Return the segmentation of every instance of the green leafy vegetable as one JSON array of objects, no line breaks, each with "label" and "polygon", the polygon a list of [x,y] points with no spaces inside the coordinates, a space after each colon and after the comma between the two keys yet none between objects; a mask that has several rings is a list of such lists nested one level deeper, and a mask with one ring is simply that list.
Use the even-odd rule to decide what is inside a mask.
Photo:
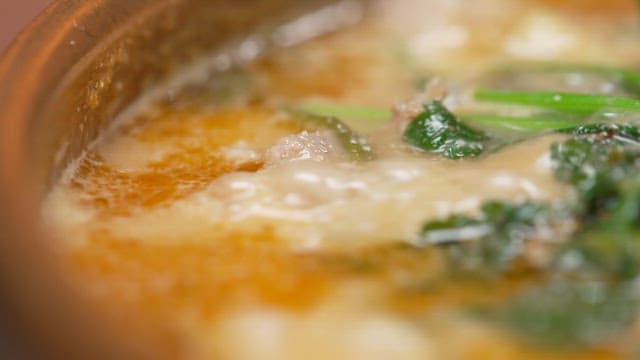
[{"label": "green leafy vegetable", "polygon": [[559,346],[591,345],[624,329],[634,322],[640,310],[640,296],[635,281],[640,274],[640,165],[638,161],[640,151],[637,146],[638,129],[626,125],[596,124],[573,129],[573,138],[553,146],[552,157],[556,165],[555,174],[558,179],[573,186],[578,198],[576,216],[582,219],[582,228],[564,245],[558,249],[553,269],[555,280],[488,312],[489,317],[511,327],[529,340]]},{"label": "green leafy vegetable", "polygon": [[625,144],[638,143],[640,146],[640,130],[637,126],[630,125],[610,123],[611,124],[594,123],[592,124],[585,124],[576,126],[571,128],[561,129],[559,131],[572,134],[577,136],[590,135],[599,135],[600,140],[608,138],[619,142],[623,145]]},{"label": "green leafy vegetable", "polygon": [[[442,247],[454,272],[474,275],[495,275],[516,270],[526,263],[526,243],[545,236],[556,241],[567,238],[550,249],[553,260],[547,276],[553,279],[496,307],[484,308],[481,313],[485,318],[510,327],[526,339],[538,344],[569,347],[593,345],[615,335],[634,323],[640,311],[640,293],[634,284],[640,275],[640,130],[634,125],[609,123],[594,123],[580,124],[563,118],[557,122],[526,124],[526,131],[555,130],[571,136],[568,140],[552,145],[551,154],[556,178],[574,189],[575,199],[557,207],[529,202],[518,205],[496,202],[486,202],[479,217],[458,215],[427,223],[419,234],[421,243]],[[584,109],[595,104],[592,98],[565,98],[560,99],[562,109]],[[497,118],[487,121],[530,122],[528,118]],[[577,231],[561,225],[576,222],[582,225]],[[474,125],[473,118],[466,122]]]},{"label": "green leafy vegetable", "polygon": [[[624,115],[640,113],[640,100],[625,97],[561,92],[543,92],[478,90],[475,95],[477,101],[534,108],[530,115],[522,117],[474,114],[457,117],[438,102],[425,104],[425,111],[410,124],[404,136],[407,143],[427,151],[441,153],[450,158],[474,157],[496,144],[504,145],[507,141],[488,130],[492,126],[513,130],[525,138],[541,132],[553,131],[565,134],[570,138],[550,147],[555,178],[573,189],[573,196],[556,205],[536,203],[511,204],[493,201],[485,203],[479,216],[452,215],[448,218],[429,222],[422,228],[418,239],[420,244],[441,247],[454,273],[474,275],[497,275],[514,272],[529,264],[531,246],[545,252],[544,257],[550,266],[544,269],[534,267],[546,282],[497,306],[483,309],[482,316],[511,327],[514,331],[537,343],[569,347],[595,344],[615,335],[635,322],[640,312],[640,290],[637,285],[640,278],[640,129]],[[627,91],[640,95],[640,73],[624,70],[593,67],[583,69],[614,80]]]},{"label": "green leafy vegetable", "polygon": [[461,122],[439,101],[435,101],[424,104],[424,111],[420,114],[407,126],[403,137],[404,141],[410,145],[428,152],[437,153],[451,159],[458,159],[477,156],[485,150],[485,144],[488,139],[485,135],[467,126]]},{"label": "green leafy vegetable", "polygon": [[454,271],[478,271],[501,272],[511,270],[524,251],[524,244],[527,240],[537,236],[541,230],[547,230],[562,221],[566,217],[558,210],[548,205],[529,202],[518,205],[513,205],[501,202],[486,202],[482,208],[482,213],[480,217],[476,218],[454,215],[444,220],[433,221],[426,224],[421,231],[420,238],[421,243],[444,246]]},{"label": "green leafy vegetable", "polygon": [[[595,125],[591,127],[580,127],[574,130],[576,137],[552,146],[551,157],[555,165],[555,176],[561,181],[572,185],[578,195],[583,219],[595,220],[611,211],[622,198],[621,185],[625,180],[639,171],[639,164],[640,149],[633,140],[637,135],[638,129],[615,126],[603,126]],[[620,133],[613,129],[621,129]],[[605,132],[595,132],[601,129]],[[590,134],[587,136],[579,136],[583,134]]]},{"label": "green leafy vegetable", "polygon": [[530,106],[578,114],[590,114],[603,109],[615,111],[640,111],[640,100],[623,97],[601,95],[568,93],[556,92],[533,92],[499,91],[482,89],[475,92],[475,97],[477,100],[505,104]]},{"label": "green leafy vegetable", "polygon": [[546,346],[563,347],[568,348],[583,345],[592,345],[612,337],[632,324],[640,308],[640,302],[637,291],[631,283],[610,284],[596,281],[584,282],[576,282],[568,280],[559,280],[522,294],[512,301],[496,309],[481,311],[480,315],[514,329],[530,341]]},{"label": "green leafy vegetable", "polygon": [[572,273],[576,276],[589,277],[613,281],[631,281],[640,275],[640,177],[636,168],[632,179],[626,178],[621,181],[609,186],[615,186],[608,204],[608,208],[602,211],[600,219],[586,224],[584,229],[575,236],[559,253],[557,257],[558,267],[564,271]]},{"label": "green leafy vegetable", "polygon": [[583,231],[568,243],[563,251],[557,257],[557,265],[566,273],[571,273],[578,277],[587,278],[591,277],[600,278],[607,281],[631,280],[637,277],[640,272],[640,244],[638,240],[640,232],[611,225],[589,228],[589,231]]}]

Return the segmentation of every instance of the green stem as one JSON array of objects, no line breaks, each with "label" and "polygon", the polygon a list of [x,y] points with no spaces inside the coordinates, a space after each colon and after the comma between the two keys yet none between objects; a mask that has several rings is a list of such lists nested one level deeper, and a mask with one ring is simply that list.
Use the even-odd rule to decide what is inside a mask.
[{"label": "green stem", "polygon": [[358,106],[324,102],[307,102],[297,106],[297,109],[315,115],[329,117],[334,117],[342,119],[346,119],[369,120],[378,122],[387,121],[391,118],[391,113],[389,110],[378,108],[363,106]]},{"label": "green stem", "polygon": [[623,97],[599,95],[556,92],[515,92],[480,89],[476,91],[475,96],[476,100],[481,101],[514,105],[520,105],[537,107],[579,114],[588,114],[603,109],[619,111],[640,111],[640,100]]},{"label": "green stem", "polygon": [[498,116],[500,115],[464,115],[460,117],[465,122],[471,125],[487,126],[497,126],[511,130],[531,132],[555,131],[570,128],[577,126],[581,122],[571,120],[556,118],[528,117]]}]

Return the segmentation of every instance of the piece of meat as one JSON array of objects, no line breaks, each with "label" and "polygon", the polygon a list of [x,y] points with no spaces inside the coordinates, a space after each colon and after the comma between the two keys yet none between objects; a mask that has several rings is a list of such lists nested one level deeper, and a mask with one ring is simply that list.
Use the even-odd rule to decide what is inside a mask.
[{"label": "piece of meat", "polygon": [[310,160],[319,161],[323,161],[331,159],[342,159],[345,155],[340,145],[334,135],[329,131],[316,131],[312,132],[304,131],[303,132],[285,137],[276,144],[266,151],[265,162],[268,165],[273,165],[285,161]]}]

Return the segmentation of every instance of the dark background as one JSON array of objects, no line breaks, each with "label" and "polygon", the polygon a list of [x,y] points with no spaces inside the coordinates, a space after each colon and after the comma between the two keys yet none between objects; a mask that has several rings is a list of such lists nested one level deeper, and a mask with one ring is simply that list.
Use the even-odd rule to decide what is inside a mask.
[{"label": "dark background", "polygon": [[0,52],[4,51],[6,47],[19,32],[23,28],[41,11],[42,11],[51,0],[0,0]]}]

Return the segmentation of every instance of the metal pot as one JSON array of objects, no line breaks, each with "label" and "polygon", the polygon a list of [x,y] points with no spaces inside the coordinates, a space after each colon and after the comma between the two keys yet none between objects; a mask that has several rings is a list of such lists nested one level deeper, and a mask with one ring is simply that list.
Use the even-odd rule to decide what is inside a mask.
[{"label": "metal pot", "polygon": [[32,358],[96,359],[161,358],[172,354],[155,354],[152,346],[143,346],[142,333],[134,335],[132,329],[121,329],[66,284],[51,244],[56,239],[42,223],[39,210],[40,203],[49,186],[61,172],[118,114],[143,93],[181,67],[226,42],[256,29],[268,19],[294,13],[291,4],[313,6],[311,1],[299,2],[291,0],[59,0],[52,5],[21,34],[0,60],[0,322],[7,340],[3,350],[6,356]]}]

